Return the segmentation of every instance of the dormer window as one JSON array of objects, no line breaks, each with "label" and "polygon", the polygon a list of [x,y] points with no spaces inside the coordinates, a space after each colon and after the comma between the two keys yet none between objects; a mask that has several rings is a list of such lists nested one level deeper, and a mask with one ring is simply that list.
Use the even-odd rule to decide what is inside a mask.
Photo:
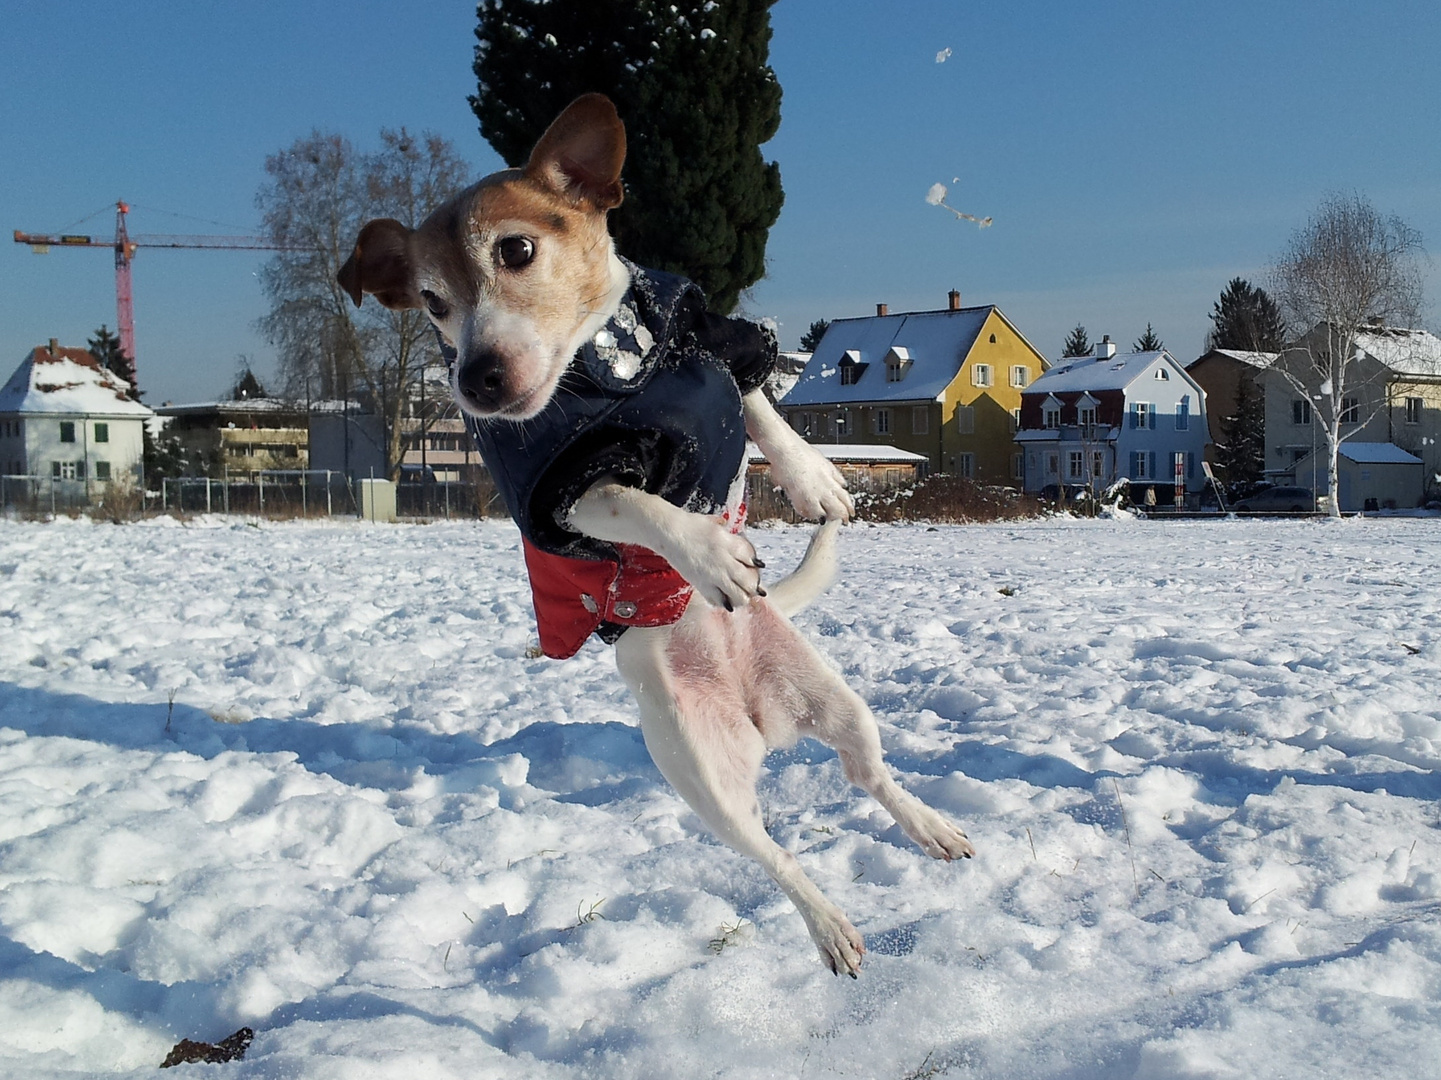
[{"label": "dormer window", "polygon": [[910,369],[913,362],[906,347],[892,347],[887,353],[885,359],[887,378],[888,383],[897,383],[903,380]]},{"label": "dormer window", "polygon": [[839,380],[841,386],[849,386],[858,383],[867,366],[860,361],[860,353],[856,350],[846,350],[839,363]]},{"label": "dormer window", "polygon": [[1042,404],[1043,428],[1051,430],[1059,429],[1061,425],[1061,402],[1053,396],[1048,396]]}]

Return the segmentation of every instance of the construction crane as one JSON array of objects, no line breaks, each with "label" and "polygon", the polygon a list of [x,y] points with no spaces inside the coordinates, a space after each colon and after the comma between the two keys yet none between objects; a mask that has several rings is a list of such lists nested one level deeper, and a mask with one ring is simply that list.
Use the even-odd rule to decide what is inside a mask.
[{"label": "construction crane", "polygon": [[260,237],[248,236],[160,235],[129,235],[126,220],[130,207],[125,201],[116,201],[116,234],[113,240],[77,234],[35,234],[14,230],[14,242],[30,245],[37,254],[46,254],[53,247],[69,248],[73,247],[112,248],[115,258],[117,319],[121,351],[135,364],[134,321],[131,269],[132,260],[138,248],[261,250],[291,250],[289,246],[272,243]]}]

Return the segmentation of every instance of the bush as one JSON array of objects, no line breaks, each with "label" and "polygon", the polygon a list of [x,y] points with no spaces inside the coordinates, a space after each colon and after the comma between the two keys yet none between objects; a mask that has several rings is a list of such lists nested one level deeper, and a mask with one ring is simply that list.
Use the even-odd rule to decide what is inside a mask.
[{"label": "bush", "polygon": [[1009,487],[980,485],[970,480],[948,474],[935,474],[913,485],[879,493],[857,493],[855,499],[857,520],[881,522],[924,521],[952,523],[968,523],[1013,520],[1041,516],[1043,508],[1040,502]]}]

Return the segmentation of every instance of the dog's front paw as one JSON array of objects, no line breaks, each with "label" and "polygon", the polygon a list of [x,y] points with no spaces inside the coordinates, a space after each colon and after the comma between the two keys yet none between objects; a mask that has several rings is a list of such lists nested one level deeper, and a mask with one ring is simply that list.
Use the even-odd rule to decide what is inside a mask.
[{"label": "dog's front paw", "polygon": [[844,477],[833,463],[807,444],[799,443],[771,464],[771,477],[774,483],[784,491],[793,506],[802,518],[849,521],[854,515],[854,504]]},{"label": "dog's front paw", "polygon": [[964,832],[942,815],[929,807],[922,805],[916,819],[906,831],[924,852],[934,858],[950,861],[959,858],[972,858],[976,851]]},{"label": "dog's front paw", "polygon": [[760,570],[763,566],[750,542],[742,535],[731,532],[719,517],[686,514],[667,550],[661,553],[671,565],[706,601],[730,611],[744,606],[756,595],[765,595],[760,583]]},{"label": "dog's front paw", "polygon": [[842,913],[837,910],[832,912],[819,912],[807,919],[809,932],[818,949],[823,963],[836,975],[846,974],[855,979],[860,969],[865,950],[862,936]]}]

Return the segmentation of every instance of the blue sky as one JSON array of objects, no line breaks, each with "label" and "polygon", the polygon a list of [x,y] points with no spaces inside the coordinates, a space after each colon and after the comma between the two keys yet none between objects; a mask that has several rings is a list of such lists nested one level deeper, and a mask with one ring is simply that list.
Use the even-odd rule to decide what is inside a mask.
[{"label": "blue sky", "polygon": [[[1431,251],[1441,242],[1441,5],[1432,0],[1382,0],[1362,5],[1320,0],[979,3],[972,0],[782,0],[773,10],[772,61],[784,90],[782,128],[765,153],[780,162],[787,203],[769,241],[769,274],[747,297],[748,314],[776,318],[790,347],[812,319],[939,307],[956,287],[967,304],[996,302],[1048,357],[1077,322],[1128,345],[1151,322],[1172,350],[1186,360],[1200,353],[1213,300],[1235,274],[1261,281],[1267,265],[1327,190],[1356,190],[1421,231]],[[372,147],[381,126],[433,130],[451,139],[480,175],[499,166],[468,110],[475,7],[470,2],[99,3],[7,0],[3,22],[7,61],[0,71],[0,228],[57,231],[100,209],[79,231],[111,235],[115,199],[130,200],[132,233],[254,232],[264,158],[317,127]],[[247,356],[264,376],[274,353],[253,327],[267,306],[256,276],[263,253],[142,250],[134,264],[137,351],[148,402],[215,397]],[[42,257],[8,242],[0,246],[0,366],[7,370],[49,337],[80,346],[98,324],[115,324],[113,264],[106,250],[57,251]],[[941,181],[956,208],[996,219],[984,232],[924,202],[927,189]],[[1428,269],[1428,319],[1434,326],[1441,274]]]}]

